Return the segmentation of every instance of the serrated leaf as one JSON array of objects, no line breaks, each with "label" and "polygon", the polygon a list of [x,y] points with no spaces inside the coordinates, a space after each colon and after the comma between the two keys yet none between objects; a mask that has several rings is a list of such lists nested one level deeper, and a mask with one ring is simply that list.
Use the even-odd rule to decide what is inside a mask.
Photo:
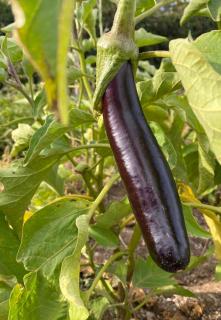
[{"label": "serrated leaf", "polygon": [[0,211],[7,216],[10,223],[16,231],[20,234],[23,221],[23,215],[29,204],[35,192],[40,184],[47,176],[47,174],[53,166],[60,158],[60,154],[56,153],[58,154],[47,157],[38,157],[27,166],[25,167],[21,164],[23,163],[13,164],[9,167],[0,169],[0,181],[4,186],[4,191],[0,193]]},{"label": "serrated leaf", "polygon": [[13,0],[12,5],[13,12],[15,17],[16,35],[22,48],[24,48],[26,53],[35,67],[41,75],[44,80],[49,104],[55,111],[58,107],[60,117],[63,123],[67,125],[68,119],[68,106],[67,83],[66,71],[68,46],[71,34],[71,28],[73,12],[73,0],[55,0],[43,1],[39,0],[35,1]]},{"label": "serrated leaf", "polygon": [[150,46],[165,42],[169,41],[168,40],[167,38],[162,36],[153,34],[148,32],[143,28],[141,28],[135,31],[135,42],[138,47]]},{"label": "serrated leaf", "polygon": [[30,273],[24,277],[24,287],[18,284],[14,288],[11,295],[10,299],[10,303],[9,316],[8,320],[38,320],[42,319],[53,320],[58,320],[64,313],[64,309],[65,305],[61,302],[59,293],[54,286],[39,273]]},{"label": "serrated leaf", "polygon": [[[208,34],[207,34],[200,37],[200,46],[197,41],[195,42],[190,42],[187,40],[178,39],[178,40],[171,41],[170,46],[172,60],[178,72],[185,90],[188,100],[196,116],[203,127],[208,137],[212,151],[214,152],[218,161],[221,162],[221,94],[220,96],[221,88],[221,75],[218,70],[220,70],[221,61],[217,55],[216,70],[210,60],[205,53],[200,51],[203,42],[207,45]],[[221,31],[210,32],[210,34],[214,46],[214,42],[217,38],[221,39]],[[216,44],[221,49],[221,41],[217,41]]]},{"label": "serrated leaf", "polygon": [[176,282],[171,276],[171,274],[159,268],[149,256],[146,261],[142,259],[137,259],[135,264],[135,268],[133,276],[133,285],[139,288],[152,288],[154,289],[159,287],[163,287],[163,286],[176,284]]},{"label": "serrated leaf", "polygon": [[77,218],[88,210],[87,203],[79,201],[72,201],[67,199],[63,199],[54,202],[37,211],[24,225],[21,243],[17,256],[17,261],[22,262],[28,271],[33,271],[41,269],[43,274],[47,277],[51,277],[55,270],[61,263],[66,256],[71,254],[75,246],[77,237],[77,228],[75,224]]},{"label": "serrated leaf", "polygon": [[73,255],[65,258],[62,264],[60,276],[60,286],[62,293],[69,303],[69,314],[70,320],[83,320],[88,319],[89,313],[82,300],[79,286],[80,268],[80,262],[81,252],[88,238],[89,219],[87,215],[83,215],[78,217],[76,221],[76,225],[78,229],[78,232],[76,244]]}]

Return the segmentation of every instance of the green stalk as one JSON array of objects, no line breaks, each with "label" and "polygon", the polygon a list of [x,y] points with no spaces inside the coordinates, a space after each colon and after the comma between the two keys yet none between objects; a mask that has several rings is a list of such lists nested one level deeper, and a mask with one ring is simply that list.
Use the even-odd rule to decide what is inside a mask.
[{"label": "green stalk", "polygon": [[[221,215],[221,207],[217,207],[210,205],[208,205],[200,203],[183,202],[184,205],[187,206],[191,206],[191,207],[200,209],[212,211],[220,215]],[[210,216],[204,212],[202,213],[209,216],[210,217],[212,216]]]},{"label": "green stalk", "polygon": [[109,257],[109,258],[100,270],[96,276],[90,288],[88,289],[87,294],[87,302],[89,301],[90,297],[92,294],[97,285],[101,278],[102,278],[103,274],[114,261],[127,254],[126,252],[118,252],[113,255]]},{"label": "green stalk", "polygon": [[111,33],[118,35],[122,34],[124,37],[130,39],[134,37],[134,25],[133,21],[136,7],[136,1],[134,0],[120,0],[118,4],[117,10],[114,18],[113,25],[111,31]]},{"label": "green stalk", "polygon": [[171,56],[169,51],[165,51],[161,50],[163,51],[158,50],[160,51],[155,51],[143,52],[139,54],[138,59],[138,60],[142,60],[152,58],[170,58]]},{"label": "green stalk", "polygon": [[88,213],[89,218],[91,219],[94,215],[96,210],[100,204],[103,200],[106,195],[113,185],[119,178],[120,176],[118,172],[117,174],[113,175],[111,179],[108,182],[103,188],[100,193],[96,199],[93,203]]},{"label": "green stalk", "polygon": [[156,12],[163,6],[165,6],[176,1],[177,0],[164,0],[160,2],[155,5],[155,6],[139,15],[135,18],[135,24],[137,24],[146,18],[152,15]]},{"label": "green stalk", "polygon": [[139,227],[137,223],[134,228],[133,234],[131,238],[130,242],[128,246],[128,253],[129,257],[128,260],[127,277],[127,283],[129,284],[131,281],[133,275],[135,262],[134,259],[134,254],[137,247],[139,243],[141,236],[141,232]]},{"label": "green stalk", "polygon": [[9,81],[5,81],[5,85],[6,84],[12,87],[21,93],[25,98],[31,106],[33,109],[34,107],[34,102],[24,89],[23,87],[18,84],[14,82]]},{"label": "green stalk", "polygon": [[100,36],[102,36],[103,32],[103,22],[102,17],[103,17],[102,13],[102,9],[103,5],[102,4],[102,0],[99,0],[99,28]]},{"label": "green stalk", "polygon": [[[87,93],[88,97],[90,101],[91,102],[92,102],[93,96],[92,90],[91,88],[87,77],[83,75],[82,77],[85,89]],[[78,52],[79,57],[80,65],[82,73],[83,74],[87,74],[85,59],[84,55],[85,54],[81,51]]]}]

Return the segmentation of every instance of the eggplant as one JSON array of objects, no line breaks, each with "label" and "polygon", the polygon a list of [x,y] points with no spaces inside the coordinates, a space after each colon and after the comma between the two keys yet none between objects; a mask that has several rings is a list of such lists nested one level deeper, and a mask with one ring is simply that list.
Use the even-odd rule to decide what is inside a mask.
[{"label": "eggplant", "polygon": [[190,252],[188,239],[180,201],[175,182],[168,164],[143,114],[136,89],[132,68],[130,62],[125,62],[120,69],[115,77],[108,85],[102,99],[102,110],[105,128],[121,177],[126,188],[129,200],[147,246],[150,254],[154,261],[163,269],[169,272],[176,272],[184,268],[188,265],[190,257]]}]

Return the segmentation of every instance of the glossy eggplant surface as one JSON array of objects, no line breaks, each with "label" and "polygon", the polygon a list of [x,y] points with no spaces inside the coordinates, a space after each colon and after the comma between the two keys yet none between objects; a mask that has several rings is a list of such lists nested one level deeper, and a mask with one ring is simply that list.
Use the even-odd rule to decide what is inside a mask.
[{"label": "glossy eggplant surface", "polygon": [[141,108],[135,85],[131,64],[127,61],[121,68],[118,73],[108,86],[102,100],[102,108],[104,123],[109,140],[119,171],[127,191],[128,197],[137,221],[139,224],[150,254],[155,262],[163,269],[169,272],[175,272],[186,267],[189,262],[190,255],[189,244],[179,197],[173,177],[167,162],[145,118]]}]

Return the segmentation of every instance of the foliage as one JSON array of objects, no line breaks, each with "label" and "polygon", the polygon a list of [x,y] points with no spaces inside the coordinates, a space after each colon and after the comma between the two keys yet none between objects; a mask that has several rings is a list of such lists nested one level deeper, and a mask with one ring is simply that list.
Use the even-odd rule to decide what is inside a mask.
[{"label": "foliage", "polygon": [[[115,318],[135,316],[146,300],[137,303],[130,291],[132,287],[149,290],[150,294],[178,294],[188,296],[194,295],[181,286],[173,275],[159,269],[149,256],[145,259],[136,253],[140,238],[140,232],[135,222],[129,202],[124,193],[120,196],[119,175],[104,129],[102,115],[93,109],[93,95],[95,91],[96,57],[96,44],[108,24],[104,18],[107,13],[107,2],[91,0],[75,1],[50,1],[37,2],[25,0],[13,1],[12,6],[17,23],[4,29],[4,36],[0,37],[0,80],[2,87],[0,98],[1,135],[0,204],[0,320],[58,319],[62,320],[105,319],[106,312],[111,306]],[[136,27],[135,43],[144,53],[135,57],[137,89],[144,113],[169,164],[177,184],[182,202],[186,225],[190,237],[199,237],[213,240],[213,245],[200,257],[193,257],[187,271],[213,255],[218,259],[216,278],[220,279],[221,240],[220,201],[218,197],[221,183],[221,141],[220,137],[221,109],[221,62],[220,58],[221,30],[214,30],[197,36],[188,21],[201,13],[213,22],[208,26],[221,26],[221,5],[214,0],[203,0],[197,8],[197,0],[178,6],[186,29],[180,28],[182,37],[191,29],[193,38],[171,40],[171,35],[164,26],[165,17],[177,30],[178,16],[171,20],[171,5],[167,15],[163,5],[157,13],[152,10],[160,5],[151,0],[147,1],[138,0],[136,17],[152,12],[156,14]],[[100,247],[107,248],[111,254],[101,265],[96,259]],[[133,227],[133,234],[127,247],[122,240],[122,230]],[[202,227],[195,218],[192,208],[197,208],[205,222]],[[147,58],[157,58],[161,65],[157,69]],[[159,33],[152,20],[162,19]],[[110,191],[115,184],[118,194],[115,200]],[[81,271],[90,270],[90,278],[84,279]],[[166,51],[156,50],[162,42]],[[72,13],[74,13],[73,35],[71,31]]]}]

